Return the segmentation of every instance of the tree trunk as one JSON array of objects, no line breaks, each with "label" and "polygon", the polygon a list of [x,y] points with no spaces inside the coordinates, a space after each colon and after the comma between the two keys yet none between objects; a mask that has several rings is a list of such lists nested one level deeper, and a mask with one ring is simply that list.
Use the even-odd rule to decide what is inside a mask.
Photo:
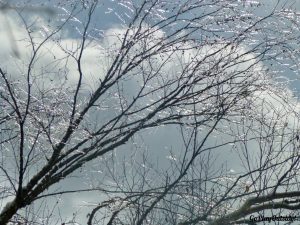
[{"label": "tree trunk", "polygon": [[20,207],[17,203],[17,198],[16,198],[12,201],[7,203],[5,207],[3,209],[0,214],[0,224],[3,225],[7,224],[9,221],[16,213]]}]

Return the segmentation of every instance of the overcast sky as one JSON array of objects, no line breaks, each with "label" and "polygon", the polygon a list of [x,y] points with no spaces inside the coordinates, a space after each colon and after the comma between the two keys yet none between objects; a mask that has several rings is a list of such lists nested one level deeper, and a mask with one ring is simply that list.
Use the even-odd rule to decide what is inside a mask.
[{"label": "overcast sky", "polygon": [[[127,10],[116,1],[100,1],[99,5],[93,17],[92,26],[96,27],[98,32],[91,34],[98,39],[98,45],[91,45],[86,47],[85,54],[83,60],[83,66],[86,76],[84,81],[88,89],[93,89],[99,79],[103,78],[109,61],[105,58],[99,52],[103,51],[113,42],[112,35],[118,32],[123,32],[125,26],[130,20],[130,10]],[[20,23],[20,19],[15,12],[0,13],[0,56],[1,62],[0,66],[6,68],[8,72],[17,78],[22,71],[22,60],[28,56],[29,50],[23,43],[15,40],[20,40],[26,36],[25,30]],[[183,147],[180,137],[180,133],[178,129],[172,129],[168,128],[163,128],[155,129],[150,132],[143,132],[135,139],[137,146],[141,146],[149,152],[149,158],[163,169],[168,169],[170,158],[170,151],[174,152],[176,156]],[[90,211],[86,207],[80,208],[88,203],[96,203],[102,198],[96,193],[80,193],[63,197],[60,202],[61,217],[67,220],[71,218],[74,211],[80,210],[80,214],[78,222],[82,224],[86,224],[86,214]],[[65,11],[70,10],[70,5],[72,1],[66,1],[67,3],[57,4],[62,1],[54,1],[42,2],[49,6],[54,4],[55,15],[33,11],[23,13],[27,19],[37,18],[40,27],[47,28],[47,22],[53,19],[52,25],[65,18]],[[83,177],[81,173],[74,174],[74,178],[68,179],[53,188],[73,189],[88,186],[91,179],[101,175],[98,165],[100,161],[95,161],[86,166],[85,170],[94,172],[95,176],[91,177]],[[79,13],[70,25],[60,33],[63,38],[61,43],[66,46],[72,47],[78,40],[80,36],[81,21],[86,19],[85,13]],[[222,147],[216,155],[216,167],[227,161],[228,167],[233,173],[240,170],[241,166],[238,155],[229,147]],[[45,65],[54,58],[63,58],[64,54],[55,44],[50,42],[46,47],[52,50],[41,57],[36,71],[40,70]],[[124,155],[129,154],[134,149],[132,141],[119,149],[117,152],[120,161]],[[75,83],[77,79],[76,66],[70,62],[68,65],[69,72],[75,76],[69,76],[68,84],[71,85]],[[221,137],[216,134],[208,140],[208,145],[214,145],[229,138],[225,136]],[[275,105],[279,103],[273,99],[277,96],[268,96],[268,93],[263,93],[267,99]],[[300,87],[298,81],[291,84],[292,89]],[[56,85],[62,77],[56,77],[51,85]],[[134,83],[129,83],[128,88],[131,92],[134,88]],[[17,59],[13,52],[15,47],[20,55]],[[285,76],[295,78],[291,72],[287,71]],[[57,67],[52,67],[54,71],[60,69]],[[300,8],[300,2],[294,5]],[[33,4],[41,1],[31,1]],[[293,122],[293,117],[287,119]],[[255,150],[255,144],[251,147]],[[291,99],[292,94],[288,93]],[[14,1],[13,2],[20,3],[20,1]],[[293,104],[297,105],[299,103],[295,102]],[[53,203],[57,199],[52,199]],[[39,32],[42,36],[43,31]]]}]

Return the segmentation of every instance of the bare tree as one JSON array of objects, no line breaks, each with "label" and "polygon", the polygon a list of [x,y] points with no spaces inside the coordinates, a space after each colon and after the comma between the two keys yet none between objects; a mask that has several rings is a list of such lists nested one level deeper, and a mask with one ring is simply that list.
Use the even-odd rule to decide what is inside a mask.
[{"label": "bare tree", "polygon": [[[180,0],[176,2],[159,0],[123,1],[73,1],[57,4],[57,15],[53,18],[47,18],[40,15],[28,15],[26,8],[5,6],[7,19],[18,29],[10,28],[20,52],[18,58],[8,59],[0,66],[0,95],[1,199],[5,204],[0,214],[0,224],[15,223],[31,223],[40,216],[38,209],[33,220],[23,212],[36,202],[53,196],[82,191],[98,191],[101,201],[88,216],[88,224],[254,224],[248,216],[260,213],[277,214],[286,210],[298,211],[300,194],[298,186],[299,145],[297,103],[281,79],[287,77],[286,73],[298,74],[298,31],[299,17],[292,2],[286,1],[267,2],[220,0]],[[170,151],[168,165],[164,168],[157,168],[151,161],[141,143],[136,144],[139,135],[146,135],[154,129],[177,129],[181,137],[181,145]],[[89,189],[56,191],[52,188],[94,161],[104,170],[98,182]],[[216,160],[216,156],[223,156],[229,151],[234,152],[240,165],[238,171],[232,171],[228,161]],[[100,13],[114,15],[113,19],[118,19],[119,26],[107,28],[98,18]],[[124,154],[122,164],[116,159],[115,152],[129,152],[121,146],[131,146],[131,155]],[[86,168],[85,174],[91,175]]]}]

